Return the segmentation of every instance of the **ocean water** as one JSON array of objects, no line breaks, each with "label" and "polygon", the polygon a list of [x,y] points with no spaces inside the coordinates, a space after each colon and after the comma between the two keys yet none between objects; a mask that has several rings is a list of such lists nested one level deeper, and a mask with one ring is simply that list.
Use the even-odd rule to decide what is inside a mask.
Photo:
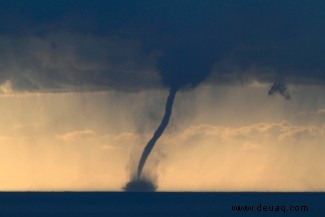
[{"label": "ocean water", "polygon": [[259,216],[282,216],[286,217],[297,216],[325,217],[325,193],[266,193],[244,192],[240,193],[220,192],[153,192],[149,193],[129,192],[2,192],[0,195],[0,217],[18,216],[21,217],[62,217],[67,216],[84,217],[95,217],[99,216],[114,217],[122,216],[161,217],[198,216],[203,217],[207,216],[220,217]]}]

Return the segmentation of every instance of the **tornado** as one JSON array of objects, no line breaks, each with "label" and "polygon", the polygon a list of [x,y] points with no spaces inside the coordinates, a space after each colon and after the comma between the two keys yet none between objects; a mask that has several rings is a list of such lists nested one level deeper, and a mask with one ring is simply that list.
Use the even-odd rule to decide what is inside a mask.
[{"label": "tornado", "polygon": [[172,88],[174,87],[170,88],[168,97],[165,106],[165,112],[161,122],[159,126],[154,133],[152,137],[148,142],[145,147],[143,151],[140,159],[138,164],[137,173],[137,179],[140,180],[143,169],[145,165],[146,161],[152,150],[155,144],[160,137],[163,133],[169,122],[171,114],[172,114],[172,109],[175,96],[178,89],[179,88]]},{"label": "tornado", "polygon": [[165,106],[165,112],[160,124],[154,133],[152,137],[145,146],[138,164],[138,167],[136,173],[132,175],[131,180],[122,188],[126,191],[141,192],[154,192],[157,188],[156,182],[149,177],[146,177],[143,171],[147,160],[157,141],[163,133],[169,122],[172,112],[173,103],[177,92],[181,89],[188,90],[195,88],[200,83],[208,77],[215,62],[218,57],[218,52],[219,46],[211,45],[210,40],[207,46],[202,46],[201,41],[196,40],[196,38],[188,37],[184,37],[179,43],[171,44],[168,39],[167,41],[161,38],[158,50],[161,50],[163,54],[157,61],[156,66],[160,76],[162,85],[169,88],[169,94]]}]

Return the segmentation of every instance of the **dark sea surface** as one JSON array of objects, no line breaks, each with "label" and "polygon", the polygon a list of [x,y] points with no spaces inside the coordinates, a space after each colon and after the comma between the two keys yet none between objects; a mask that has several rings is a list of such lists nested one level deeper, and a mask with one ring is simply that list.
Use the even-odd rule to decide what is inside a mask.
[{"label": "dark sea surface", "polygon": [[[263,193],[247,192],[239,193],[217,192],[156,192],[152,193],[124,192],[0,192],[0,217],[14,216],[47,217],[76,216],[74,217],[121,216],[139,216],[143,217],[150,216],[154,217],[205,216],[223,217],[250,216],[302,216],[325,217],[325,193]],[[233,211],[234,206],[240,206],[241,208],[254,209],[247,211]]]}]

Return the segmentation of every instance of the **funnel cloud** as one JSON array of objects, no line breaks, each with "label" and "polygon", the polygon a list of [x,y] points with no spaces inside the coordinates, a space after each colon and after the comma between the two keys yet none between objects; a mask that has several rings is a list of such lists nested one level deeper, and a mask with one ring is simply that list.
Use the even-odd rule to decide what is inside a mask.
[{"label": "funnel cloud", "polygon": [[173,103],[178,89],[176,88],[170,88],[168,97],[165,106],[165,112],[160,124],[154,133],[152,137],[145,146],[138,164],[136,177],[134,177],[128,182],[124,188],[125,191],[141,191],[148,192],[155,191],[157,187],[153,181],[146,177],[142,177],[142,172],[144,168],[146,162],[154,146],[160,137],[163,133],[169,122],[172,112]]},{"label": "funnel cloud", "polygon": [[138,165],[137,174],[137,179],[140,179],[144,165],[155,144],[159,138],[163,133],[169,122],[171,114],[172,114],[172,108],[174,100],[177,90],[176,88],[171,88],[169,92],[169,95],[166,102],[165,109],[165,113],[161,122],[159,126],[154,133],[152,138],[149,141],[145,147],[142,154]]}]

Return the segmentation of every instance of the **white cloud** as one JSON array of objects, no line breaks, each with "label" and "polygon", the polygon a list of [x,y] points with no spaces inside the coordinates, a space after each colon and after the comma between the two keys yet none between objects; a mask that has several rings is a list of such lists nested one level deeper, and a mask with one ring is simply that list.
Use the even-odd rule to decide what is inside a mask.
[{"label": "white cloud", "polygon": [[301,111],[296,113],[295,115],[298,116],[315,116],[324,115],[325,113],[325,108],[323,108],[313,111]]},{"label": "white cloud", "polygon": [[68,141],[77,141],[92,138],[96,135],[96,132],[92,130],[82,130],[78,131],[68,132],[60,135],[56,135],[56,138],[61,140]]},{"label": "white cloud", "polygon": [[0,142],[5,142],[10,141],[15,139],[15,137],[5,136],[0,136]]},{"label": "white cloud", "polygon": [[12,94],[13,92],[13,90],[11,82],[9,80],[7,81],[6,81],[0,85],[0,93],[5,94]]},{"label": "white cloud", "polygon": [[319,115],[324,115],[325,113],[325,108],[321,109],[320,109],[316,111],[316,114]]}]

